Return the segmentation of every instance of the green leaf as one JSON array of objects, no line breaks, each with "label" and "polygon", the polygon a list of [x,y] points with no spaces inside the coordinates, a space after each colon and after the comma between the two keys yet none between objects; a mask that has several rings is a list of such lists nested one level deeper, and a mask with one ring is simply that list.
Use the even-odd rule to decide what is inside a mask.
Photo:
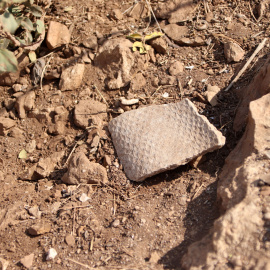
[{"label": "green leaf", "polygon": [[29,31],[34,31],[34,29],[33,24],[29,18],[24,18],[21,22],[21,26],[25,29]]},{"label": "green leaf", "polygon": [[14,54],[8,50],[6,49],[1,49],[0,52],[0,75],[1,73],[10,72],[15,72],[18,70],[17,65],[18,67],[18,63],[16,58]]},{"label": "green leaf", "polygon": [[2,24],[4,31],[6,31],[12,34],[14,34],[17,29],[19,26],[15,18],[12,14],[7,11],[5,11],[0,17],[0,24]]},{"label": "green leaf", "polygon": [[42,15],[42,11],[41,7],[40,7],[36,5],[31,5],[29,8],[31,13],[36,17],[41,17]]},{"label": "green leaf", "polygon": [[19,159],[26,159],[27,157],[27,153],[25,149],[21,150],[21,151],[18,156]]},{"label": "green leaf", "polygon": [[37,20],[35,24],[36,30],[39,34],[42,34],[43,33],[45,29],[44,22],[40,20]]},{"label": "green leaf", "polygon": [[29,58],[31,62],[32,63],[36,62],[37,58],[35,51],[30,51],[28,54]]}]

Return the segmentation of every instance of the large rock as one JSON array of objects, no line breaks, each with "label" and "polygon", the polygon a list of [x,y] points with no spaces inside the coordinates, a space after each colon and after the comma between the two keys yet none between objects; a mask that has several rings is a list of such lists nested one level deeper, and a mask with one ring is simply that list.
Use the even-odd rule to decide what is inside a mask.
[{"label": "large rock", "polygon": [[83,64],[76,64],[74,65],[64,69],[61,75],[61,77],[59,85],[60,90],[64,91],[67,90],[74,90],[80,87],[82,82],[85,68],[85,65]]},{"label": "large rock", "polygon": [[59,22],[51,21],[49,24],[46,40],[47,47],[51,50],[55,49],[56,48],[69,43],[70,41],[71,36],[69,31],[67,27]]},{"label": "large rock", "polygon": [[132,42],[126,39],[122,38],[114,39],[109,40],[99,49],[99,53],[95,59],[95,65],[101,69],[107,77],[106,82],[107,86],[111,89],[117,89],[126,86],[130,82],[131,78],[131,70],[134,64],[134,58],[133,54],[131,50],[132,46]]},{"label": "large rock", "polygon": [[[264,96],[251,102],[249,111],[247,128],[242,138],[236,147],[227,158],[221,174],[219,178],[218,195],[222,203],[222,207],[224,214],[219,219],[215,221],[214,226],[210,233],[200,241],[195,243],[190,246],[187,253],[182,260],[182,267],[185,269],[224,269],[224,266],[230,264],[233,269],[270,269],[270,263],[269,246],[267,243],[269,236],[265,230],[269,228],[270,216],[270,188],[267,184],[267,180],[269,176],[270,153],[269,149],[270,127],[270,93]],[[261,187],[258,184],[266,186]],[[264,179],[265,183],[260,179]]]},{"label": "large rock", "polygon": [[0,118],[0,135],[3,136],[7,135],[8,131],[17,124],[16,123],[14,120],[13,120],[9,118],[1,117]]},{"label": "large rock", "polygon": [[91,125],[95,125],[101,127],[107,115],[106,110],[106,105],[100,102],[93,100],[90,99],[86,100],[82,100],[75,106],[74,115],[74,121],[75,125],[81,128],[85,129]]},{"label": "large rock", "polygon": [[180,45],[184,44],[183,43],[182,40],[188,33],[188,28],[185,26],[180,26],[176,24],[167,24],[163,29],[167,36],[173,40],[176,43]]},{"label": "large rock", "polygon": [[[228,158],[220,176],[221,179],[219,183],[218,194],[222,201],[222,207],[225,209],[230,208],[240,201],[245,197],[247,188],[248,180],[237,176],[243,165],[246,159],[254,153],[261,155],[263,160],[269,151],[270,141],[269,143],[270,135],[270,94],[267,94],[259,99],[250,103],[250,107],[247,126],[245,132],[237,146],[230,154]],[[253,174],[260,170],[259,166],[254,172],[249,171],[250,175],[248,178]],[[251,182],[257,179],[250,179]],[[268,162],[268,168],[270,163]]]},{"label": "large rock", "polygon": [[101,165],[97,163],[90,162],[88,158],[86,157],[84,153],[80,152],[78,152],[73,155],[70,160],[68,167],[68,172],[64,174],[63,178],[62,176],[62,181],[67,184],[72,184],[77,185],[81,183],[88,184],[95,184],[104,183],[108,182],[106,169]]},{"label": "large rock", "polygon": [[112,120],[109,124],[109,130],[112,136],[113,142],[120,160],[123,165],[126,174],[131,180],[138,181],[142,181],[146,178],[167,170],[173,169],[188,162],[198,156],[222,147],[225,143],[225,139],[219,131],[214,126],[210,124],[206,117],[199,115],[194,105],[187,98],[182,101],[177,103],[162,105],[154,105],[127,112]]},{"label": "large rock", "polygon": [[237,94],[240,98],[240,103],[238,107],[236,116],[234,122],[234,129],[235,131],[239,131],[246,125],[249,108],[249,104],[251,101],[259,99],[259,98],[268,93],[270,93],[270,57],[268,57],[268,58],[263,66],[258,73],[254,78],[251,84],[250,83],[248,87],[241,88],[237,90]]},{"label": "large rock", "polygon": [[169,23],[177,23],[189,20],[191,20],[193,12],[195,11],[196,5],[192,0],[168,0],[166,1],[158,2],[157,6],[155,10],[155,15],[156,13],[157,18],[165,19],[169,19]]}]

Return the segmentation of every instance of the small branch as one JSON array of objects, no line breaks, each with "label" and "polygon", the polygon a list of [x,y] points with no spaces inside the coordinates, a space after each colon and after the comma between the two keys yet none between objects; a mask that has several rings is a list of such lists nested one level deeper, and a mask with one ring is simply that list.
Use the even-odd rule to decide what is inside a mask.
[{"label": "small branch", "polygon": [[[149,9],[153,16],[158,27],[160,32],[163,33],[163,32],[159,24],[152,8],[148,0],[145,0],[146,3]],[[175,44],[165,35],[166,36],[164,36],[168,44],[172,47],[176,48],[180,48],[181,47]]]},{"label": "small branch", "polygon": [[82,263],[70,258],[68,258],[66,259],[74,263],[79,265],[88,269],[94,270],[95,269],[87,265]]},{"label": "small branch", "polygon": [[250,57],[246,63],[236,76],[231,82],[228,86],[224,91],[228,91],[233,85],[242,75],[246,70],[249,65],[255,57],[263,47],[264,47],[267,40],[267,38],[265,38],[258,46],[254,52]]}]

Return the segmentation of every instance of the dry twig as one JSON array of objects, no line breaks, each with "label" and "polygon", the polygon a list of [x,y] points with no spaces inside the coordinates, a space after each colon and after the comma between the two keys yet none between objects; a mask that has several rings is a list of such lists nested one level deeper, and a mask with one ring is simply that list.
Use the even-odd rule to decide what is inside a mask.
[{"label": "dry twig", "polygon": [[88,265],[82,263],[73,259],[69,258],[66,259],[74,263],[79,265],[88,269],[94,270],[94,268],[93,268]]},{"label": "dry twig", "polygon": [[247,68],[252,61],[259,52],[265,45],[267,40],[267,38],[265,38],[258,46],[254,52],[250,57],[246,63],[243,67],[238,73],[228,86],[224,91],[228,91],[239,78],[240,78]]}]

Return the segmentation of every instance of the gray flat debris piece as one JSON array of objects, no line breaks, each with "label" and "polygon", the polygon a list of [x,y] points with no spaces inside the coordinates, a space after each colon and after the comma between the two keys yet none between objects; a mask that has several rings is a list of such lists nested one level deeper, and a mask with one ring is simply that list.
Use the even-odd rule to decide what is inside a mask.
[{"label": "gray flat debris piece", "polygon": [[221,148],[225,143],[225,137],[209,122],[205,116],[199,115],[196,108],[191,101],[185,99],[180,102],[162,105],[156,105],[140,108],[136,110],[126,112],[109,122],[109,128],[117,154],[128,178],[134,181],[142,181],[149,177],[164,171],[173,169],[179,166],[187,163],[198,156],[215,150]]}]

